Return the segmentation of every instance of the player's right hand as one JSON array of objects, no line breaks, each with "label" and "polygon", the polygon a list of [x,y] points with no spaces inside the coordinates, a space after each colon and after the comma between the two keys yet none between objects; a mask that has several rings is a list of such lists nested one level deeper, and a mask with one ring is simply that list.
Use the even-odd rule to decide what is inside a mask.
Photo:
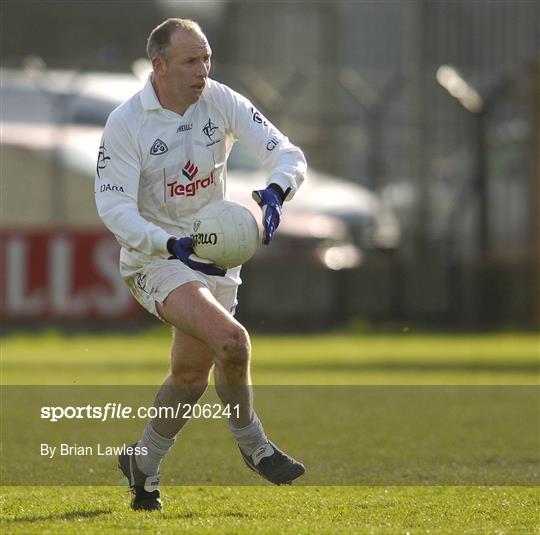
[{"label": "player's right hand", "polygon": [[276,184],[272,184],[264,190],[257,190],[252,192],[252,197],[261,208],[262,212],[263,232],[263,245],[269,245],[275,231],[279,225],[282,214],[282,206],[284,199],[284,194]]},{"label": "player's right hand", "polygon": [[167,244],[167,248],[173,257],[181,261],[193,270],[199,271],[207,275],[216,276],[225,276],[226,270],[209,261],[196,256],[193,247],[193,241],[191,237],[184,237],[177,239],[171,238]]}]

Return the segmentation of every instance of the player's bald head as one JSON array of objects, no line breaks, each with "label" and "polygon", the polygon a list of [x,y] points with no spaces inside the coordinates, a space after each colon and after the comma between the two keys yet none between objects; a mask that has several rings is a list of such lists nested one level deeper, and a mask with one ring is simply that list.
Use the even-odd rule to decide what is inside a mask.
[{"label": "player's bald head", "polygon": [[184,32],[199,37],[206,42],[206,37],[198,23],[189,19],[173,18],[169,18],[153,29],[148,38],[146,50],[148,57],[151,61],[156,57],[165,57],[167,50],[171,43],[171,36],[177,32]]}]

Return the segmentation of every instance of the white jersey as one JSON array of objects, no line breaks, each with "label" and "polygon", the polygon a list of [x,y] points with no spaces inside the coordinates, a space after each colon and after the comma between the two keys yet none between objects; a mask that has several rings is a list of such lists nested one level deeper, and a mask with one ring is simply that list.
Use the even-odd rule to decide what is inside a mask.
[{"label": "white jersey", "polygon": [[[113,232],[122,247],[121,265],[134,268],[152,258],[169,256],[165,245],[171,236],[189,236],[191,223],[196,212],[207,203],[226,198],[226,161],[235,141],[239,140],[255,151],[268,173],[268,183],[276,183],[285,191],[289,189],[287,200],[292,198],[305,177],[306,163],[303,153],[257,111],[250,101],[226,86],[210,79],[198,101],[190,106],[182,116],[161,106],[149,78],[143,89],[112,112],[105,126],[96,168],[95,195],[98,212],[105,225]],[[254,183],[254,189],[264,185]]]}]

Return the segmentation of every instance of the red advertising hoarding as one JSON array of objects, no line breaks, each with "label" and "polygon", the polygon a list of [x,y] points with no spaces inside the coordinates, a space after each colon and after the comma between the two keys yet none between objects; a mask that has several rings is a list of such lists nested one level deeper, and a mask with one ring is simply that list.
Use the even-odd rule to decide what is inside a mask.
[{"label": "red advertising hoarding", "polygon": [[4,321],[31,320],[60,320],[64,321],[103,320],[112,321],[140,317],[144,312],[131,295],[118,273],[119,246],[112,235],[104,231],[20,230],[6,230],[0,232],[1,239],[0,256],[0,278],[2,286],[2,298],[0,304],[0,316]]}]

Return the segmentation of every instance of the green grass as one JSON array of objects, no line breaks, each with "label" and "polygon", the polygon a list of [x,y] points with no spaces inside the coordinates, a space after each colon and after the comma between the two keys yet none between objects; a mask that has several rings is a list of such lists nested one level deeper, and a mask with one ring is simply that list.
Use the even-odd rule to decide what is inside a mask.
[{"label": "green grass", "polygon": [[126,511],[125,493],[110,487],[73,487],[57,488],[11,488],[3,500],[4,519],[3,528],[5,533],[77,534],[86,533],[153,533],[160,534],[193,533],[245,534],[260,533],[276,534],[349,533],[401,534],[440,533],[454,534],[530,534],[538,532],[538,493],[531,488],[511,487],[480,488],[476,487],[321,487],[297,488],[267,487],[205,487],[163,488],[166,508],[163,514],[134,513]]},{"label": "green grass", "polygon": [[[127,487],[59,487],[5,486],[1,496],[2,529],[4,533],[238,533],[468,533],[487,534],[540,533],[538,486],[312,486],[276,487],[265,486],[206,486],[164,487],[165,513],[156,515],[131,513],[127,506]],[[253,341],[253,377],[256,384],[334,385],[338,384],[473,385],[538,384],[539,340],[533,335],[429,336],[402,334],[393,336],[373,335],[334,335],[310,337],[255,337]],[[13,336],[2,340],[2,384],[118,384],[159,384],[166,372],[170,338],[165,328],[157,332],[134,337],[116,336],[83,336],[63,337],[54,333],[37,336]],[[192,423],[187,431],[197,436],[197,425]],[[178,455],[182,450],[181,444],[177,444]],[[231,464],[235,471],[240,463]]]},{"label": "green grass", "polygon": [[[376,335],[360,336],[346,335],[271,337],[256,336],[253,340],[253,379],[256,384],[528,384],[538,384],[540,344],[538,336],[527,334],[448,336],[403,334],[390,336]],[[19,335],[5,339],[2,343],[2,384],[160,384],[167,370],[170,347],[170,337],[166,327],[155,332],[138,336],[83,336],[63,337],[54,333],[33,337]]]}]

